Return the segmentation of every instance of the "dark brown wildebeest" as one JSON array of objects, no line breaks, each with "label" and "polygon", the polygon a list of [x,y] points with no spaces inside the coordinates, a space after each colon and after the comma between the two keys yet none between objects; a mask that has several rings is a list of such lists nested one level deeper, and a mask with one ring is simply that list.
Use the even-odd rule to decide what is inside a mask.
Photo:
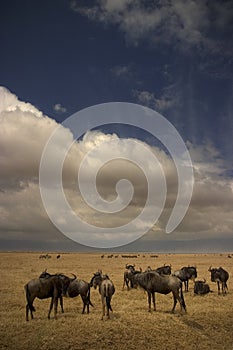
[{"label": "dark brown wildebeest", "polygon": [[102,321],[105,314],[105,306],[107,309],[107,318],[110,319],[109,310],[113,311],[111,305],[111,299],[113,295],[115,292],[115,287],[113,283],[109,278],[108,275],[103,275],[101,271],[95,272],[90,282],[90,286],[95,288],[99,287],[99,292],[101,296],[102,306]]},{"label": "dark brown wildebeest", "polygon": [[135,288],[136,286],[133,281],[133,278],[136,273],[138,273],[142,272],[141,267],[139,271],[135,270],[135,263],[134,265],[128,264],[126,264],[126,271],[124,272],[123,285],[122,290],[124,290],[125,285],[127,286],[127,290],[129,290],[131,288]]},{"label": "dark brown wildebeest", "polygon": [[165,265],[164,263],[164,265],[155,269],[156,270],[152,269],[149,265],[145,271],[146,272],[152,271],[157,272],[161,275],[170,275],[171,273],[171,265]]},{"label": "dark brown wildebeest", "polygon": [[195,281],[194,286],[194,294],[202,295],[207,294],[210,292],[210,288],[208,284],[207,285],[205,278],[204,281],[198,280],[200,281]]},{"label": "dark brown wildebeest", "polygon": [[183,267],[179,270],[175,271],[173,275],[174,275],[179,278],[182,282],[184,282],[185,287],[185,291],[188,292],[188,287],[189,281],[190,279],[194,281],[197,276],[197,270],[195,266],[190,266],[186,267],[187,266]]},{"label": "dark brown wildebeest", "polygon": [[70,283],[67,289],[65,296],[72,298],[76,297],[79,295],[81,296],[83,303],[83,308],[82,312],[83,314],[85,313],[85,309],[87,309],[87,313],[89,313],[89,306],[90,304],[93,308],[93,305],[90,299],[90,284],[84,280],[76,279]]},{"label": "dark brown wildebeest", "polygon": [[42,278],[34,279],[30,281],[24,286],[24,291],[25,289],[27,303],[26,308],[26,319],[28,322],[28,314],[30,309],[31,319],[33,319],[33,313],[35,309],[33,305],[34,298],[44,299],[51,298],[51,301],[48,315],[48,319],[50,319],[50,314],[54,305],[54,318],[57,319],[57,309],[58,299],[62,297],[63,294],[65,294],[70,282],[76,279],[75,274],[73,279],[63,275],[62,277],[59,275],[53,275],[46,278]]},{"label": "dark brown wildebeest", "polygon": [[161,275],[157,272],[153,272],[149,271],[150,272],[145,272],[136,274],[134,278],[136,283],[147,292],[148,296],[148,300],[149,310],[147,311],[151,312],[151,296],[153,301],[154,311],[156,310],[155,297],[155,292],[162,294],[168,294],[172,291],[174,303],[172,310],[173,313],[174,311],[178,300],[180,304],[182,310],[186,311],[186,307],[182,291],[182,282],[178,277],[170,275]]},{"label": "dark brown wildebeest", "polygon": [[229,278],[229,273],[221,267],[217,268],[211,268],[211,265],[208,271],[211,273],[211,281],[213,282],[217,282],[218,288],[218,294],[220,294],[220,282],[222,286],[222,294],[226,294],[226,290],[228,289],[227,285],[227,281]]},{"label": "dark brown wildebeest", "polygon": [[[90,285],[88,282],[76,278],[75,280],[71,281],[68,287],[64,296],[64,297],[68,297],[72,298],[76,297],[80,295],[82,299],[83,303],[83,308],[82,313],[84,314],[85,313],[85,309],[87,309],[87,313],[89,313],[89,306],[90,304],[93,308],[93,305],[90,299]],[[51,276],[53,276],[46,271],[48,270],[45,270],[40,276],[40,278],[46,278]],[[64,312],[63,308],[63,304],[62,297],[61,295],[60,300],[60,301],[62,312]],[[63,278],[64,274],[55,274]]]}]

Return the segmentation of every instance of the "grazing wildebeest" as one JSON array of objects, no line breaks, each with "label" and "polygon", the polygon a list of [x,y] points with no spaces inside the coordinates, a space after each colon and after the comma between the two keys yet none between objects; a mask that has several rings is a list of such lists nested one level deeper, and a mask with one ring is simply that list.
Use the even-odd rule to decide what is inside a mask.
[{"label": "grazing wildebeest", "polygon": [[221,267],[217,268],[212,268],[210,267],[208,271],[211,273],[211,281],[213,282],[217,282],[218,288],[218,294],[220,294],[220,282],[222,286],[222,294],[226,294],[226,290],[228,289],[227,285],[227,281],[229,277],[229,273]]},{"label": "grazing wildebeest", "polygon": [[144,289],[148,293],[148,298],[149,312],[151,312],[151,296],[153,301],[154,311],[156,310],[155,297],[155,292],[162,294],[168,294],[172,291],[174,303],[172,310],[173,313],[174,311],[178,300],[180,304],[182,310],[186,311],[186,307],[182,291],[182,282],[178,277],[170,275],[161,275],[157,272],[153,272],[149,271],[150,272],[144,272],[136,274],[134,278],[138,285]]},{"label": "grazing wildebeest", "polygon": [[109,310],[113,311],[111,305],[111,299],[113,295],[115,292],[115,287],[113,283],[109,278],[108,275],[103,275],[101,271],[95,272],[90,282],[90,286],[95,288],[99,287],[99,292],[101,296],[102,306],[102,321],[105,314],[105,306],[107,309],[107,318],[110,318],[109,314]]},{"label": "grazing wildebeest", "polygon": [[[82,299],[83,303],[83,308],[82,313],[84,314],[85,313],[85,309],[87,309],[87,313],[89,313],[89,305],[93,306],[92,302],[90,300],[90,285],[88,282],[76,278],[75,280],[71,281],[68,287],[64,296],[64,297],[68,297],[72,298],[76,297],[80,295]],[[52,276],[53,275],[49,274],[46,270],[40,275],[40,278],[44,278]],[[63,308],[63,304],[62,297],[61,295],[60,300],[60,301],[62,312],[64,312]],[[63,278],[64,274],[55,274]]]},{"label": "grazing wildebeest", "polygon": [[28,314],[30,309],[31,319],[33,319],[33,311],[35,311],[33,304],[34,299],[37,298],[42,299],[51,298],[51,301],[48,315],[48,319],[50,319],[50,314],[54,305],[54,318],[57,319],[57,309],[58,299],[62,297],[63,294],[65,294],[70,282],[76,279],[75,274],[73,279],[63,275],[62,276],[58,275],[53,275],[49,277],[34,279],[30,281],[24,286],[24,291],[25,289],[27,303],[26,308],[26,319],[28,322]]},{"label": "grazing wildebeest", "polygon": [[93,305],[90,299],[90,284],[84,280],[76,279],[70,283],[67,289],[65,296],[72,298],[76,297],[79,295],[81,296],[83,303],[83,308],[82,312],[83,314],[85,313],[85,309],[87,309],[87,313],[89,313],[89,306],[90,304],[93,308]]},{"label": "grazing wildebeest", "polygon": [[195,266],[190,266],[186,267],[187,266],[183,267],[179,270],[175,271],[173,275],[174,275],[179,278],[182,282],[184,282],[185,287],[185,291],[188,292],[188,288],[189,280],[192,279],[194,281],[197,276],[197,270]]},{"label": "grazing wildebeest", "polygon": [[59,259],[60,259],[61,255],[59,253],[56,258]]},{"label": "grazing wildebeest", "polygon": [[210,288],[208,284],[207,285],[205,278],[204,281],[198,280],[200,281],[195,281],[194,286],[194,294],[202,295],[207,294],[210,292]]}]

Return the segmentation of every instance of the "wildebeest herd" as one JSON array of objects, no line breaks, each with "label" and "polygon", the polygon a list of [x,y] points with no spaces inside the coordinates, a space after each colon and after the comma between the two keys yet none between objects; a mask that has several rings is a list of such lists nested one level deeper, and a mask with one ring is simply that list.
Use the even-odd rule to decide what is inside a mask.
[{"label": "wildebeest herd", "polygon": [[[29,320],[28,315],[30,310],[31,319],[33,319],[33,313],[35,309],[33,305],[34,298],[44,299],[51,298],[48,316],[49,319],[51,312],[54,307],[54,318],[57,318],[58,301],[60,301],[61,311],[64,312],[63,305],[63,297],[73,298],[80,295],[83,302],[83,308],[82,313],[89,312],[89,306],[93,306],[90,297],[91,287],[98,288],[101,297],[102,307],[102,320],[105,315],[105,309],[107,318],[110,318],[109,311],[112,311],[111,300],[115,292],[115,288],[114,284],[107,274],[103,274],[101,270],[94,273],[89,283],[83,280],[79,279],[72,273],[73,277],[69,277],[62,273],[51,274],[44,270],[39,277],[28,282],[24,287],[26,298],[26,320]],[[135,269],[135,264],[126,264],[123,276],[123,286],[122,291],[126,285],[128,290],[139,287],[145,290],[147,294],[149,311],[151,311],[151,299],[153,303],[153,309],[156,310],[155,293],[166,294],[172,293],[173,297],[173,303],[172,312],[174,312],[178,300],[181,310],[186,311],[186,306],[183,293],[183,284],[186,292],[188,292],[188,284],[189,280],[194,280],[194,294],[201,295],[206,294],[210,292],[210,288],[205,279],[196,281],[197,275],[197,270],[196,266],[183,266],[180,270],[172,271],[171,265],[164,265],[153,270],[149,265],[145,271]],[[208,271],[210,272],[211,282],[216,282],[218,287],[218,294],[226,294],[228,289],[227,284],[229,277],[229,273],[221,267],[217,268],[210,267]]]}]

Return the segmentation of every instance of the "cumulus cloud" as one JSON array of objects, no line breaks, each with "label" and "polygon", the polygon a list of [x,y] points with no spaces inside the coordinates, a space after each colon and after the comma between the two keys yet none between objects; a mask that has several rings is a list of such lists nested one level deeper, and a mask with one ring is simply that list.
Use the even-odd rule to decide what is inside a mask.
[{"label": "cumulus cloud", "polygon": [[[215,38],[213,33],[217,31],[224,33],[226,27],[232,26],[232,6],[231,1],[221,2],[214,0],[210,2],[206,1],[192,0],[188,1],[182,0],[173,1],[171,0],[148,2],[141,0],[96,0],[92,6],[80,5],[80,2],[73,0],[70,7],[75,11],[87,17],[91,20],[98,21],[104,24],[115,24],[125,34],[126,40],[136,45],[142,40],[146,39],[155,45],[160,42],[167,43],[172,43],[183,50],[194,48],[206,52],[215,52],[222,53],[223,48],[221,40]],[[228,44],[224,49],[230,51]]]},{"label": "cumulus cloud", "polygon": [[[168,189],[166,202],[164,210],[156,225],[152,228],[151,233],[154,238],[164,237],[164,230],[177,196],[177,175],[175,166],[169,155],[159,148],[148,145],[142,141],[136,140],[138,146],[143,148],[140,152],[130,143],[131,139],[121,139],[115,134],[105,134],[99,131],[88,131],[81,140],[74,142],[65,159],[63,170],[63,187],[66,198],[73,211],[86,221],[100,227],[116,227],[127,224],[141,212],[147,200],[148,190],[147,178],[143,170],[131,162],[132,158],[140,160],[144,170],[153,175],[155,186],[158,181],[159,171],[152,167],[145,153],[147,148],[157,158],[165,174]],[[19,101],[17,97],[4,88],[0,88],[1,111],[0,116],[1,127],[0,132],[0,167],[1,171],[0,188],[0,238],[6,239],[20,238],[29,237],[35,240],[38,234],[38,226],[40,230],[40,236],[44,239],[53,239],[54,231],[42,203],[39,186],[39,167],[42,154],[45,145],[52,133],[58,125],[55,121],[45,115],[30,104]],[[193,197],[186,216],[174,233],[174,237],[187,239],[194,236],[207,237],[222,237],[221,235],[232,235],[233,223],[233,182],[231,178],[225,176],[225,164],[219,153],[209,141],[203,145],[187,144],[193,161],[195,177]],[[114,201],[117,196],[116,183],[122,179],[128,179],[133,186],[134,191],[132,199],[126,208],[116,213],[101,213],[87,205],[81,195],[77,185],[77,178],[80,165],[86,154],[98,147],[102,150],[97,157],[92,156],[89,163],[90,168],[85,170],[84,176],[87,186],[91,185],[95,165],[103,165],[97,173],[96,184],[99,194],[106,201]],[[66,147],[74,141],[71,131],[61,127],[59,133],[58,142],[54,146],[50,155],[52,163]],[[126,159],[115,159],[104,164],[105,155],[114,157],[117,153]],[[140,232],[146,223],[138,222],[134,230]],[[62,213],[55,210],[55,215],[66,224]],[[55,181],[50,172],[49,181],[56,187]],[[107,234],[105,239],[112,239]],[[151,206],[150,210],[154,211],[155,207]],[[57,203],[54,196],[54,205]]]}]

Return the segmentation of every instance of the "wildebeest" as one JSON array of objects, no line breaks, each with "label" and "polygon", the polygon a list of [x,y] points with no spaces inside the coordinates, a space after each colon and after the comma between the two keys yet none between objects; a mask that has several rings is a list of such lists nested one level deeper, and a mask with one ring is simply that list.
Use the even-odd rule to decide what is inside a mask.
[{"label": "wildebeest", "polygon": [[161,275],[157,272],[141,272],[143,273],[136,274],[134,278],[135,278],[136,283],[146,291],[148,295],[148,300],[149,310],[147,311],[151,312],[151,296],[153,301],[154,311],[156,310],[155,297],[155,292],[162,294],[168,294],[172,291],[174,303],[172,310],[173,313],[174,311],[178,300],[180,304],[182,310],[186,311],[186,307],[183,295],[182,288],[182,282],[178,277],[170,275]]},{"label": "wildebeest", "polygon": [[82,312],[83,314],[85,313],[85,309],[87,309],[87,313],[89,313],[89,306],[90,304],[93,308],[93,305],[90,299],[90,284],[84,280],[76,279],[70,283],[67,289],[65,296],[72,298],[73,298],[79,295],[81,296],[83,303],[83,308]]},{"label": "wildebeest", "polygon": [[205,278],[204,281],[198,280],[200,281],[195,281],[194,286],[194,294],[202,295],[207,294],[210,292],[210,288],[208,284],[207,285]]},{"label": "wildebeest", "polygon": [[129,290],[130,288],[134,288],[137,286],[134,283],[133,278],[135,274],[142,272],[141,267],[139,271],[137,270],[135,270],[135,263],[134,265],[128,264],[126,264],[126,271],[124,273],[123,285],[122,290],[124,290],[125,285],[127,286],[127,290]]},{"label": "wildebeest", "polygon": [[[82,299],[83,303],[83,308],[82,313],[84,314],[85,313],[85,309],[87,309],[87,313],[89,313],[89,306],[90,304],[93,308],[93,305],[90,299],[90,285],[88,282],[76,278],[75,280],[71,281],[68,287],[64,296],[64,297],[68,297],[72,298],[76,297],[80,295]],[[49,274],[46,270],[40,275],[40,278],[44,278],[52,276],[53,275]],[[63,308],[62,295],[60,298],[60,302],[62,310],[62,312],[64,312]],[[56,274],[62,278],[63,278],[64,274]]]},{"label": "wildebeest", "polygon": [[95,288],[99,287],[99,292],[101,296],[102,306],[102,321],[105,314],[105,306],[107,309],[107,318],[110,318],[109,311],[109,310],[113,311],[111,305],[111,299],[113,295],[115,292],[115,287],[113,283],[109,278],[108,275],[103,275],[101,271],[95,272],[90,282],[90,286]]},{"label": "wildebeest", "polygon": [[228,289],[227,285],[227,281],[229,277],[229,273],[221,267],[217,268],[212,268],[210,267],[208,271],[211,273],[211,281],[213,282],[217,282],[218,288],[218,294],[220,294],[220,282],[222,286],[222,294],[226,294],[226,290]]},{"label": "wildebeest", "polygon": [[152,269],[149,265],[145,271],[146,272],[152,271],[157,272],[161,275],[170,275],[171,273],[171,265],[165,265],[164,263],[164,265],[155,269]]},{"label": "wildebeest", "polygon": [[62,297],[63,294],[65,294],[70,282],[76,279],[75,274],[73,279],[68,277],[64,275],[62,277],[58,275],[53,275],[46,278],[42,278],[34,279],[28,282],[24,287],[26,295],[26,299],[27,303],[26,308],[26,319],[28,322],[28,314],[30,309],[31,319],[33,319],[33,313],[35,309],[33,305],[34,298],[44,299],[51,298],[51,301],[48,315],[48,319],[50,319],[50,314],[54,305],[54,318],[57,319],[57,309],[58,299]]},{"label": "wildebeest", "polygon": [[188,292],[188,284],[190,279],[195,280],[195,279],[197,276],[197,270],[195,266],[190,266],[186,267],[187,266],[183,267],[179,270],[175,271],[173,275],[174,275],[179,278],[182,282],[184,282],[185,287],[185,291]]}]

